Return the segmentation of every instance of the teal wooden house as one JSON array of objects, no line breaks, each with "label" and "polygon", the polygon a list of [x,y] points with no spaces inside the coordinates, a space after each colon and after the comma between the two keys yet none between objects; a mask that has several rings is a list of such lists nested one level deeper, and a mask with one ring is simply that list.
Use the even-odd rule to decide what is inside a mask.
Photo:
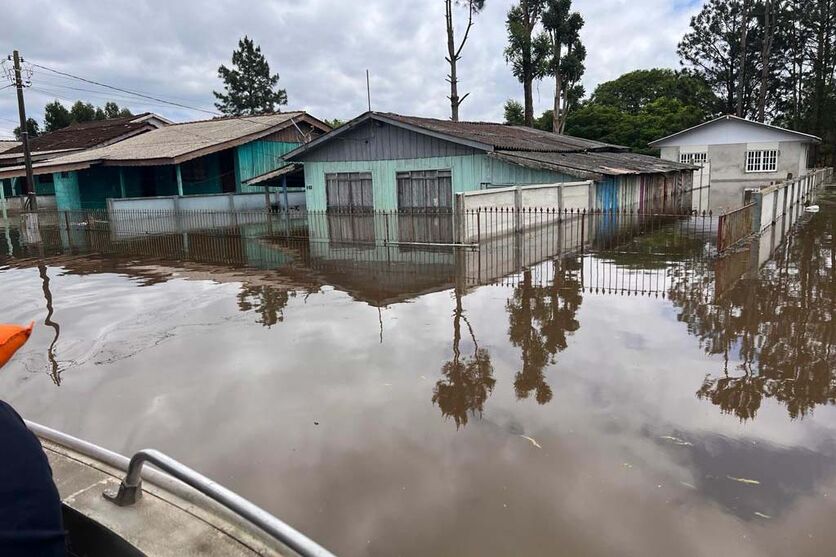
[{"label": "teal wooden house", "polygon": [[481,122],[458,122],[385,113],[367,112],[343,126],[299,147],[285,156],[286,161],[303,163],[308,211],[347,210],[354,211],[452,209],[455,194],[497,187],[560,183],[593,180],[596,185],[592,208],[611,209],[648,207],[690,190],[695,167],[649,156],[630,153],[627,148],[523,127]]},{"label": "teal wooden house", "polygon": [[[103,209],[111,198],[144,198],[162,196],[180,196],[251,192],[264,192],[264,186],[276,185],[297,179],[301,183],[301,168],[291,166],[286,174],[274,176],[277,170],[288,166],[283,159],[285,154],[329,131],[330,126],[303,112],[287,112],[267,115],[217,119],[168,125],[109,145],[51,159],[34,165],[36,180],[41,181],[43,176],[50,176],[58,210]],[[0,178],[19,176],[24,172],[21,166],[0,169]]]}]

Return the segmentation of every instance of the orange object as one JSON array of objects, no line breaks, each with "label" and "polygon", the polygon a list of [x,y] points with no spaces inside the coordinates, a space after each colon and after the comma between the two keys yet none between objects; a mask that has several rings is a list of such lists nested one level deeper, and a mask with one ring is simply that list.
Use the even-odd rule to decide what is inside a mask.
[{"label": "orange object", "polygon": [[18,325],[0,324],[0,369],[9,361],[16,351],[26,343],[32,333],[34,322],[32,322],[26,328]]}]

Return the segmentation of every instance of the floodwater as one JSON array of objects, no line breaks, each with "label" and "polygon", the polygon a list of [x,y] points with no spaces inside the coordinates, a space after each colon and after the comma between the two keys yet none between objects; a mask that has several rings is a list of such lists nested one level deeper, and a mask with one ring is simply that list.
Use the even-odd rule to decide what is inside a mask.
[{"label": "floodwater", "polygon": [[[788,236],[783,223],[764,240],[721,261],[710,258],[710,234],[675,235],[664,225],[634,240],[534,262],[505,274],[487,273],[490,255],[408,247],[389,248],[384,259],[371,247],[336,246],[214,234],[114,242],[91,233],[72,242],[45,233],[42,245],[27,245],[15,228],[0,238],[0,322],[37,322],[33,339],[0,374],[0,395],[28,418],[126,454],[148,446],[160,449],[246,496],[343,556],[674,555],[830,555],[836,546],[836,329],[832,321],[836,289],[833,240],[836,201],[827,195],[818,201],[822,208]],[[182,256],[159,255],[170,248]]]}]

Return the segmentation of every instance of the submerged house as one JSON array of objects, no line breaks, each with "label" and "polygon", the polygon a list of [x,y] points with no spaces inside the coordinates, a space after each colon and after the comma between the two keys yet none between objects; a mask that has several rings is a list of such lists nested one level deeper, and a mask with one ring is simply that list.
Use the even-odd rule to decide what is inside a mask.
[{"label": "submerged house", "polygon": [[573,182],[592,179],[596,185],[591,208],[614,209],[660,206],[690,191],[694,166],[631,153],[624,147],[517,126],[478,122],[459,122],[386,113],[367,112],[343,126],[288,153],[285,160],[303,164],[308,210],[393,210],[452,209],[454,194],[500,187]]},{"label": "submerged house", "polygon": [[[268,115],[224,118],[168,125],[109,145],[59,157],[35,164],[33,168],[35,176],[52,175],[58,210],[96,209],[106,207],[108,199],[166,196],[180,196],[263,191],[263,184],[249,185],[249,181],[287,166],[282,155],[331,130],[328,125],[303,112],[287,112]],[[0,168],[0,178],[20,175],[24,170],[18,166],[6,169]]]},{"label": "submerged house", "polygon": [[711,189],[711,208],[737,207],[742,203],[744,189],[805,175],[813,165],[815,146],[822,142],[819,137],[733,116],[726,115],[649,143],[651,147],[661,149],[661,157],[666,160],[702,165],[708,170]]},{"label": "submerged house", "polygon": [[[32,138],[29,143],[32,162],[38,163],[59,157],[113,144],[168,125],[173,122],[151,112],[136,115],[74,124],[67,127]],[[18,167],[24,163],[24,149],[18,141],[7,149],[0,142],[0,172],[8,167]],[[25,191],[25,172],[19,172],[10,177],[0,179],[0,185],[6,198],[22,195]],[[38,195],[54,196],[54,181],[51,173],[37,175],[35,179],[35,190]]]}]

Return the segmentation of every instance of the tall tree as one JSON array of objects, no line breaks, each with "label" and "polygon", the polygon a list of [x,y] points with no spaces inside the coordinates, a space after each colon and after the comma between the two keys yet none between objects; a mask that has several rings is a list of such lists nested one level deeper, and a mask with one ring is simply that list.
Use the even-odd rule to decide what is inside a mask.
[{"label": "tall tree", "polygon": [[[738,113],[738,97],[742,103],[742,116],[749,116],[752,112],[752,95],[759,79],[757,71],[741,72],[741,57],[745,60],[744,67],[757,68],[760,55],[757,40],[748,40],[752,34],[753,21],[744,10],[743,0],[709,0],[698,14],[692,18],[689,32],[684,36],[677,49],[682,63],[707,81],[715,92],[723,101],[723,112],[730,114]],[[744,25],[746,29],[746,48],[741,52],[741,41]]]},{"label": "tall tree", "polygon": [[523,84],[524,94],[524,125],[533,126],[534,118],[533,95],[533,82],[543,76],[549,50],[547,36],[543,33],[535,33],[539,23],[545,7],[545,0],[519,0],[518,4],[512,6],[507,15],[506,26],[508,37],[508,45],[505,50],[506,61],[511,65],[513,74]]},{"label": "tall tree", "polygon": [[555,88],[552,115],[552,130],[556,133],[563,133],[568,113],[570,92],[579,82],[584,70],[583,62],[587,53],[579,38],[579,32],[585,22],[579,13],[571,11],[571,0],[546,0],[546,7],[542,17],[543,24],[549,44],[550,54],[546,64],[546,72],[555,78]]},{"label": "tall tree", "polygon": [[264,114],[275,112],[279,106],[288,104],[286,90],[276,88],[280,75],[271,73],[269,65],[261,50],[260,46],[256,46],[252,40],[245,36],[238,42],[238,49],[232,52],[232,69],[222,65],[218,68],[218,76],[224,81],[224,93],[213,92],[218,101],[215,105],[223,114],[235,116]]},{"label": "tall tree", "polygon": [[766,114],[767,92],[769,88],[772,66],[772,49],[774,41],[777,13],[780,2],[779,0],[764,0],[762,8],[762,18],[761,25],[763,30],[761,41],[761,76],[759,88],[757,115],[758,122],[764,122],[766,118]]},{"label": "tall tree", "polygon": [[524,106],[514,99],[509,99],[505,102],[504,109],[504,123],[507,125],[512,125],[521,126],[525,124]]},{"label": "tall tree", "polygon": [[[35,119],[30,117],[26,121],[26,125],[29,139],[36,137],[40,134],[40,128],[38,123]],[[13,129],[13,133],[16,139],[19,140],[21,139],[21,127],[19,126]]]},{"label": "tall tree", "polygon": [[72,118],[69,110],[58,100],[54,101],[45,105],[44,112],[44,132],[50,132],[67,127],[72,123]]},{"label": "tall tree", "polygon": [[743,0],[741,17],[742,21],[739,32],[740,36],[738,71],[737,96],[736,113],[737,117],[744,117],[744,104],[745,84],[747,73],[747,59],[746,55],[748,40],[748,36],[751,7],[751,0]]},{"label": "tall tree", "polygon": [[[448,55],[446,59],[450,67],[448,78],[450,85],[451,120],[459,121],[459,108],[461,104],[469,94],[469,92],[460,97],[458,93],[458,63],[462,56],[462,51],[468,39],[470,31],[474,23],[474,16],[484,8],[485,0],[445,0],[445,8]],[[467,25],[460,43],[456,46],[453,16],[453,5],[459,5],[463,4],[467,7],[468,13]]]}]

